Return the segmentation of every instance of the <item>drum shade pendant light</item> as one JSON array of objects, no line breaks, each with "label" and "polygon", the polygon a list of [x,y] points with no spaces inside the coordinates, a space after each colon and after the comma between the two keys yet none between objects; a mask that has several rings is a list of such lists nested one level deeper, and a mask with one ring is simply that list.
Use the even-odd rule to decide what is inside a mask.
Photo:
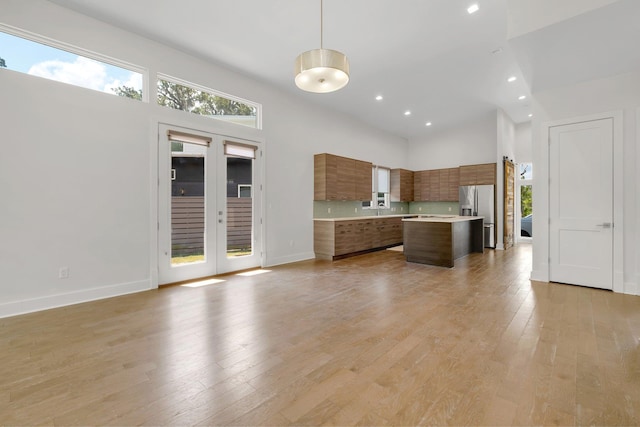
[{"label": "drum shade pendant light", "polygon": [[304,52],[298,56],[295,62],[295,82],[297,87],[305,91],[316,93],[329,93],[343,88],[349,81],[349,65],[347,57],[342,53],[337,51],[323,48],[323,2],[321,0],[320,4],[321,8],[320,19],[320,49],[316,49]]}]

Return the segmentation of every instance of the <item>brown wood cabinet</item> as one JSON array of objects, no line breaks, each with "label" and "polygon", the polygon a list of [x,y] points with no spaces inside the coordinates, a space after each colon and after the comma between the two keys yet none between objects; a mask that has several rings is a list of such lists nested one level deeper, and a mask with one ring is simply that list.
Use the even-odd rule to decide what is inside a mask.
[{"label": "brown wood cabinet", "polygon": [[355,180],[355,200],[362,201],[371,200],[372,196],[372,163],[370,162],[355,160],[356,177]]},{"label": "brown wood cabinet", "polygon": [[459,175],[458,168],[448,168],[444,169],[429,170],[414,172],[414,201],[458,201],[458,195]]},{"label": "brown wood cabinet", "polygon": [[314,200],[344,200],[355,201],[370,200],[372,191],[371,184],[372,163],[348,158],[325,153],[314,155]]},{"label": "brown wood cabinet", "polygon": [[414,200],[414,172],[406,169],[392,169],[390,173],[390,200],[393,202],[409,202]]},{"label": "brown wood cabinet", "polygon": [[402,217],[382,218],[370,218],[330,221],[314,220],[314,250],[317,258],[328,259],[338,259],[353,254],[366,252],[403,243]]},{"label": "brown wood cabinet", "polygon": [[466,165],[459,167],[459,186],[474,185],[496,185],[496,163],[487,163],[489,164]]}]

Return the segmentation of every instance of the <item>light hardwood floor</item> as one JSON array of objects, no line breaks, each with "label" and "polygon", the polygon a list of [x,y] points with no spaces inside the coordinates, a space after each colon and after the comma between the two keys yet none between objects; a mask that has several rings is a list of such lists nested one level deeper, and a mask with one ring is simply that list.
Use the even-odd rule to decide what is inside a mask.
[{"label": "light hardwood floor", "polygon": [[253,276],[224,276],[219,284],[195,288],[178,286],[0,320],[0,425],[322,425],[592,425],[637,425],[640,421],[640,297],[566,285],[529,282],[531,247],[521,244],[508,251],[489,251],[459,259],[453,269],[405,263],[401,252],[383,251],[334,262],[308,261],[272,268],[270,272]]}]

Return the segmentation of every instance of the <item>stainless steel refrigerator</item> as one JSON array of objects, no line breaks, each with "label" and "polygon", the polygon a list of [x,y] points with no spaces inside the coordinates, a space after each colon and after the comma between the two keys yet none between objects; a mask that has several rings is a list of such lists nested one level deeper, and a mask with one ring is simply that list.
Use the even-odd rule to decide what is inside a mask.
[{"label": "stainless steel refrigerator", "polygon": [[495,231],[495,185],[475,185],[473,186],[459,186],[459,202],[460,210],[459,214],[463,216],[480,216],[484,217],[484,247],[495,248],[496,244]]}]

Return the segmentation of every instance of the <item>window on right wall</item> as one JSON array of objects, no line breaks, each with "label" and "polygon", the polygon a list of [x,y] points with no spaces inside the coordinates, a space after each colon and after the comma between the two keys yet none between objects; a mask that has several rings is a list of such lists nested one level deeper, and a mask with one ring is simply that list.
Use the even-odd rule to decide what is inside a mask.
[{"label": "window on right wall", "polygon": [[390,169],[385,167],[373,165],[372,170],[372,196],[371,201],[364,201],[362,204],[363,208],[368,209],[390,209]]}]

